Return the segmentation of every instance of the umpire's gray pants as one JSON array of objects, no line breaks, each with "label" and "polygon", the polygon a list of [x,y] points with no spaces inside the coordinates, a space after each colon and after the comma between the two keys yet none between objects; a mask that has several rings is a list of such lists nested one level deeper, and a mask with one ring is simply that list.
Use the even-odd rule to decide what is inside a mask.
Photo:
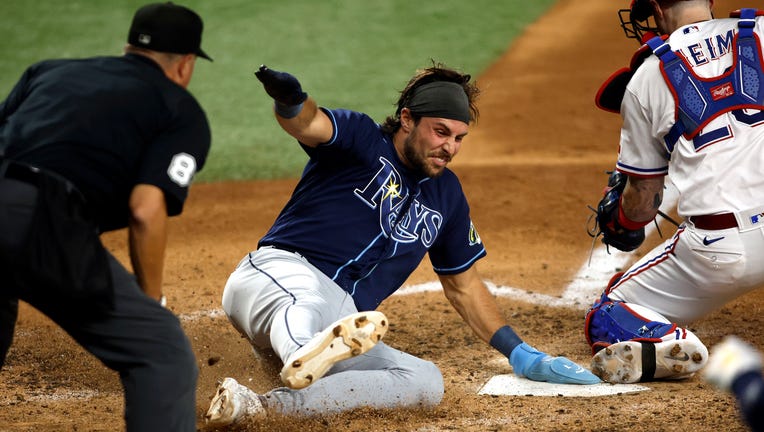
[{"label": "umpire's gray pants", "polygon": [[[126,430],[132,432],[196,431],[196,387],[198,372],[194,354],[177,318],[157,302],[143,294],[134,278],[113,256],[109,255],[110,265],[115,290],[114,309],[106,314],[56,302],[35,301],[32,305],[45,314],[66,331],[85,349],[99,359],[108,367],[118,372],[124,389]],[[14,328],[16,299],[3,298],[0,293],[0,316],[5,317],[0,326],[0,332],[4,333]]]}]

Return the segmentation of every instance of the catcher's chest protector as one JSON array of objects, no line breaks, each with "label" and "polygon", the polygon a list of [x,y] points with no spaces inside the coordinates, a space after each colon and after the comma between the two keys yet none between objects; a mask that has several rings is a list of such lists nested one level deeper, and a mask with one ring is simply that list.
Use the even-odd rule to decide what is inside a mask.
[{"label": "catcher's chest protector", "polygon": [[701,78],[696,75],[686,59],[671,50],[669,45],[658,36],[651,39],[646,43],[660,60],[662,73],[673,95],[677,109],[677,121],[664,139],[670,153],[682,133],[688,139],[695,137],[706,124],[723,113],[739,109],[753,109],[764,110],[764,73],[762,69],[761,47],[758,38],[753,32],[757,11],[753,9],[742,9],[738,23],[739,31],[733,40],[732,47],[735,56],[733,64],[724,74],[713,78]]}]

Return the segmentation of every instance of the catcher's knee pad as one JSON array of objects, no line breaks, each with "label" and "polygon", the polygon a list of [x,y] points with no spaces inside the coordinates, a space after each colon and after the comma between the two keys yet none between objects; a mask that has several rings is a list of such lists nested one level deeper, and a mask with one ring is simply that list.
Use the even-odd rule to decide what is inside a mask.
[{"label": "catcher's knee pad", "polygon": [[638,305],[632,305],[619,301],[612,301],[604,293],[602,298],[590,309],[586,316],[585,327],[587,341],[594,352],[605,346],[622,341],[633,340],[652,342],[660,342],[662,337],[675,331],[677,325],[673,323],[651,320],[645,316],[650,314],[649,310]]}]

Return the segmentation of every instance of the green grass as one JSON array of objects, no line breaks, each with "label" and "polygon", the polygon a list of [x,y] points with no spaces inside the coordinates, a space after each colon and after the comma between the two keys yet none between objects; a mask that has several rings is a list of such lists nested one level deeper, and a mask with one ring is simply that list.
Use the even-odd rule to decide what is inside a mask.
[{"label": "green grass", "polygon": [[[380,122],[391,113],[399,92],[416,69],[428,65],[433,59],[477,76],[507,48],[512,39],[549,7],[555,0],[408,0],[190,0],[176,2],[194,8],[206,22],[202,46],[215,62],[198,61],[190,88],[207,112],[212,127],[213,145],[207,164],[196,180],[203,181],[291,177],[298,176],[307,158],[293,140],[278,127],[271,112],[272,103],[252,73],[261,64],[292,73],[300,79],[305,90],[324,106],[364,111]],[[144,1],[70,0],[5,0],[0,8],[0,98],[6,95],[27,65],[46,58],[121,54],[132,14]]]}]

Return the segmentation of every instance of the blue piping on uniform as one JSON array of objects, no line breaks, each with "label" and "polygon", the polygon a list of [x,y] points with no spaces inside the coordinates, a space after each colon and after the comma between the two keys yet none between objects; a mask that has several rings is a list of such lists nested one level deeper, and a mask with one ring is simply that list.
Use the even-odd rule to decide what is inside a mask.
[{"label": "blue piping on uniform", "polygon": [[645,169],[639,168],[624,164],[620,162],[617,162],[617,167],[629,172],[637,174],[664,174],[668,172],[668,166],[657,168]]},{"label": "blue piping on uniform", "polygon": [[657,255],[636,268],[634,268],[623,275],[621,277],[615,285],[611,288],[611,292],[615,290],[627,280],[636,275],[641,273],[666,260],[670,255],[674,254],[674,250],[678,242],[680,236],[686,228],[682,225],[673,236],[673,241],[666,246],[663,252]]},{"label": "blue piping on uniform", "polygon": [[367,247],[362,250],[356,257],[350,260],[345,264],[337,269],[334,276],[332,278],[333,281],[336,281],[336,279],[343,269],[352,263],[357,261],[362,256],[373,246],[380,237],[384,236],[384,233],[381,233],[371,241]]},{"label": "blue piping on uniform", "polygon": [[304,345],[296,341],[292,335],[290,328],[289,323],[286,317],[289,311],[289,308],[296,303],[296,297],[287,289],[278,282],[278,280],[262,269],[253,263],[252,259],[252,255],[251,251],[248,255],[248,260],[250,265],[256,270],[261,273],[265,275],[275,284],[283,291],[287,294],[292,298],[292,303],[286,307],[287,309],[284,315],[284,320],[287,331],[291,340],[301,347]]},{"label": "blue piping on uniform", "polygon": [[[375,271],[379,264],[379,262],[373,266],[366,275],[358,279],[354,282],[352,291],[350,294],[352,297],[355,293],[356,289],[358,283],[367,278]],[[390,258],[394,257],[396,252],[397,252],[397,248],[399,244],[398,242],[395,242],[393,250],[389,257]]]},{"label": "blue piping on uniform", "polygon": [[439,268],[433,267],[435,272],[452,272],[458,270],[464,269],[469,267],[485,253],[485,247],[483,247],[476,255],[463,265],[457,267],[451,268]]},{"label": "blue piping on uniform", "polygon": [[335,117],[331,110],[321,107],[320,109],[325,113],[326,113],[330,120],[332,124],[333,128],[333,132],[332,136],[329,141],[323,144],[325,145],[329,145],[333,144],[336,140],[338,136],[338,129]]},{"label": "blue piping on uniform", "polygon": [[392,251],[388,258],[393,258],[395,255],[397,251],[397,248],[399,244],[400,243],[396,241],[395,243],[394,241],[394,246]]},{"label": "blue piping on uniform", "polygon": [[354,282],[352,292],[350,293],[351,297],[355,294],[356,288],[358,283],[370,276],[373,271],[378,267],[379,263],[376,263],[368,273]]}]

